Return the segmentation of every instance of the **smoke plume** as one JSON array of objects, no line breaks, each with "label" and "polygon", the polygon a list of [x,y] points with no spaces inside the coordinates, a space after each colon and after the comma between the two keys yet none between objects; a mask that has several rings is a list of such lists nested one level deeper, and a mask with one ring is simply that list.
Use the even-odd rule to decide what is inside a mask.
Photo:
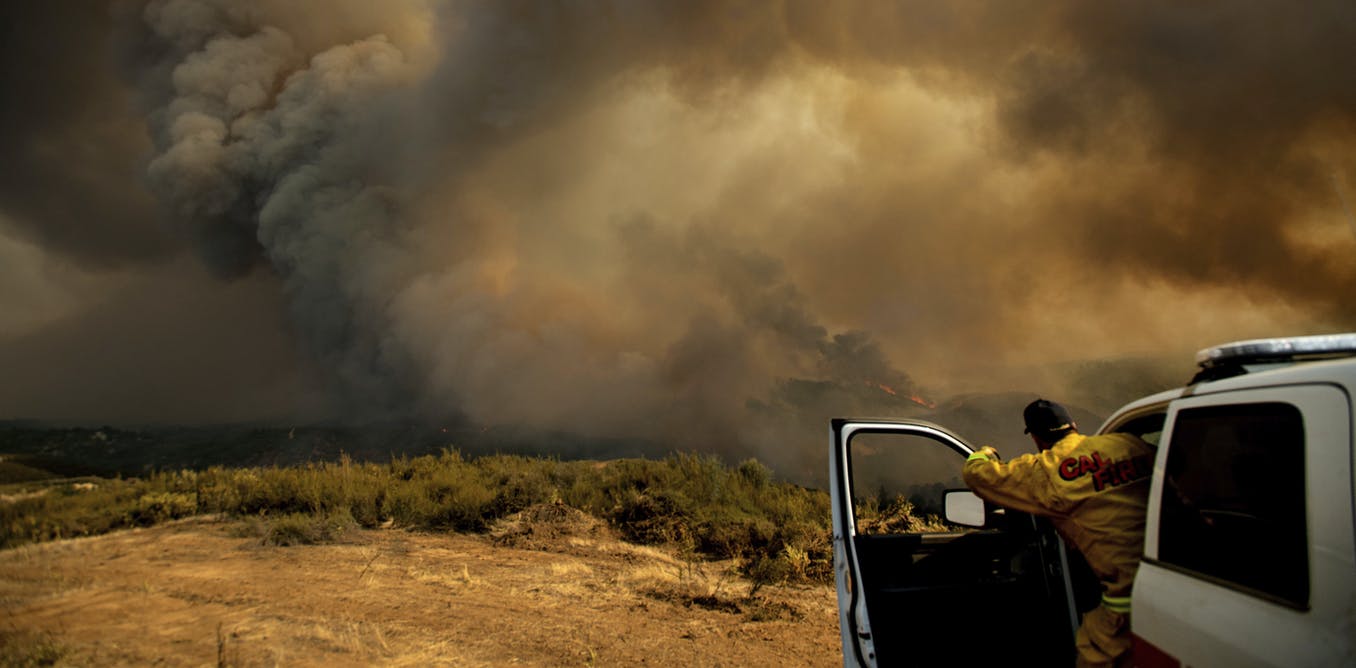
[{"label": "smoke plume", "polygon": [[[1356,181],[1356,7],[1334,0],[1294,8],[1283,3],[971,2],[581,2],[149,0],[70,22],[47,14],[45,42],[34,48],[90,84],[48,93],[6,57],[6,132],[35,176],[69,159],[82,166],[49,183],[7,179],[0,204],[23,236],[85,265],[154,260],[186,242],[220,276],[274,275],[299,343],[331,389],[333,414],[359,419],[461,419],[750,453],[792,468],[817,462],[824,417],[837,413],[917,414],[941,394],[982,389],[1057,390],[1050,363],[1151,352],[1180,354],[1218,340],[1355,327],[1356,241],[1342,215],[1340,191]],[[130,113],[74,113],[112,99],[135,105],[147,138],[123,137],[93,163],[69,154],[75,142],[125,127]],[[119,50],[120,78],[87,62],[90,43]],[[79,189],[91,212],[53,211]],[[145,169],[134,188],[127,165]]]}]

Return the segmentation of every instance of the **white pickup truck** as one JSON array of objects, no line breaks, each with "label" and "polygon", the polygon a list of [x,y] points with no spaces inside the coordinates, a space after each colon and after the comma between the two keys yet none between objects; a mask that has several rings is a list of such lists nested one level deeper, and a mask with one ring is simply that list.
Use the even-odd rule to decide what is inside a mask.
[{"label": "white pickup truck", "polygon": [[[1144,557],[1133,589],[1131,622],[1135,665],[1153,668],[1168,666],[1356,666],[1356,494],[1356,443],[1353,439],[1356,386],[1356,334],[1237,342],[1204,350],[1196,358],[1201,371],[1188,385],[1137,400],[1116,411],[1097,432],[1130,432],[1158,447],[1150,488]],[[941,426],[912,420],[834,419],[831,425],[830,478],[834,532],[834,553],[844,665],[1072,665],[1073,637],[1083,611],[1098,603],[1098,585],[1077,553],[1071,552],[1042,519],[986,506],[960,483],[960,470],[973,445]],[[945,523],[908,520],[929,514],[943,516]]]}]

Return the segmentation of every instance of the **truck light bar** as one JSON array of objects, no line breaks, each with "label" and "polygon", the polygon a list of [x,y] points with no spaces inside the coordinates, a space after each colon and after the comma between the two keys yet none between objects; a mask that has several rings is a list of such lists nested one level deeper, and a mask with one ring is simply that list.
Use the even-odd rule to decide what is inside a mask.
[{"label": "truck light bar", "polygon": [[1248,340],[1229,343],[1201,350],[1196,355],[1196,364],[1204,369],[1227,363],[1235,364],[1290,361],[1302,358],[1315,359],[1356,355],[1356,333]]}]

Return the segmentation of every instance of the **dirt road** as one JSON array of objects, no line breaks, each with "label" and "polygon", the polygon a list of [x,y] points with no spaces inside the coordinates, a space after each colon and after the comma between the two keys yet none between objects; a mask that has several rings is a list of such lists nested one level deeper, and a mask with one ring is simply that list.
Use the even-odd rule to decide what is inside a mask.
[{"label": "dirt road", "polygon": [[677,666],[840,665],[836,617],[831,587],[763,587],[750,599],[750,585],[719,565],[690,563],[659,550],[624,544],[599,531],[500,531],[497,536],[420,534],[397,530],[355,531],[336,544],[277,547],[243,534],[241,523],[195,519],[158,527],[0,551],[0,644],[10,658],[45,651],[60,658],[58,665],[405,666],[442,665],[673,665]]}]

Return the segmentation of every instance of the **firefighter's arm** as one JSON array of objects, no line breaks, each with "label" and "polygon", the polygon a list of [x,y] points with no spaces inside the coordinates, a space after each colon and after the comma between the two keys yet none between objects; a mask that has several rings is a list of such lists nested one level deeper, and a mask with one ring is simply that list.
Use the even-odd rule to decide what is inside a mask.
[{"label": "firefighter's arm", "polygon": [[1052,506],[1053,496],[1047,474],[1040,466],[1035,455],[1023,455],[1007,463],[1002,462],[993,448],[987,446],[968,457],[963,469],[963,481],[981,498],[1006,508],[1028,513],[1047,515],[1059,512]]}]

